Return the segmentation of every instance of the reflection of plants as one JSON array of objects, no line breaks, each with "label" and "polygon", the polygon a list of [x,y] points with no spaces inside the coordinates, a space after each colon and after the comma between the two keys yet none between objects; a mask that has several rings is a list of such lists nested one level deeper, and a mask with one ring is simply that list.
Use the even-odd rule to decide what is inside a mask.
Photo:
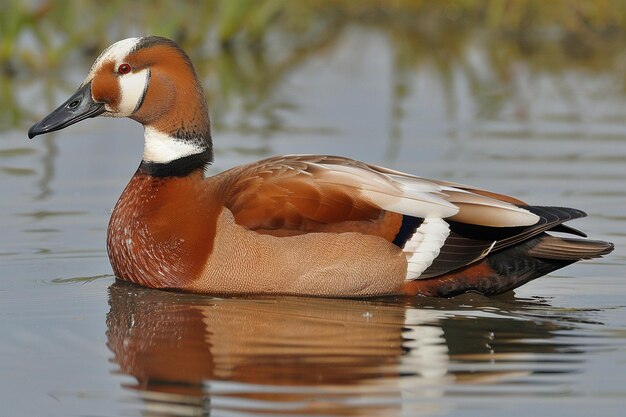
[{"label": "reflection of plants", "polygon": [[[346,25],[355,24],[383,29],[387,31],[394,58],[394,90],[398,101],[408,90],[407,75],[425,62],[435,67],[440,75],[444,90],[452,93],[452,71],[459,68],[467,75],[472,91],[476,91],[498,79],[505,79],[512,60],[523,60],[543,69],[558,70],[564,66],[580,65],[592,69],[607,69],[618,54],[611,53],[623,45],[626,17],[626,7],[618,0],[586,1],[491,0],[487,1],[447,0],[436,2],[413,0],[378,1],[320,0],[297,1],[279,0],[216,0],[204,2],[173,2],[162,0],[141,0],[130,3],[119,0],[104,2],[45,1],[27,7],[21,0],[4,0],[0,6],[0,69],[3,75],[0,93],[0,105],[5,110],[0,117],[0,125],[15,126],[32,117],[24,114],[14,90],[27,82],[24,77],[48,80],[48,91],[62,78],[55,70],[68,67],[66,61],[82,54],[86,67],[96,54],[115,40],[138,34],[157,34],[177,39],[193,57],[213,99],[218,97],[222,108],[236,103],[244,115],[236,128],[246,129],[247,114],[258,114],[270,131],[279,125],[275,110],[290,106],[287,102],[267,100],[284,76],[313,54],[318,54],[333,45]],[[475,41],[477,31],[482,33],[480,41],[493,72],[488,74],[480,73],[467,61],[466,52],[469,42]],[[487,115],[494,103],[491,96],[481,107]],[[217,109],[212,109],[218,125],[222,116]],[[402,114],[399,107],[392,109],[392,118]]]}]

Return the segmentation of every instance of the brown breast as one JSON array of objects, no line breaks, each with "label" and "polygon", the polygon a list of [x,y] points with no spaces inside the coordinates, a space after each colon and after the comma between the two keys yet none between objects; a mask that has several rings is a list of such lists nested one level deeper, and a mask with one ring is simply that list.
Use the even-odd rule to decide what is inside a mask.
[{"label": "brown breast", "polygon": [[209,199],[211,182],[204,180],[202,173],[198,172],[185,177],[157,178],[138,172],[131,180],[122,194],[113,212],[108,229],[107,248],[113,269],[117,277],[151,287],[183,288],[188,281],[197,277],[212,250],[217,218],[221,206],[212,203]]},{"label": "brown breast", "polygon": [[294,237],[289,229],[253,230],[238,223],[229,209],[224,207],[230,184],[215,178],[205,179],[199,171],[185,177],[158,178],[138,172],[131,180],[116,205],[108,229],[108,252],[114,272],[119,278],[154,288],[174,288],[207,293],[270,293],[313,294],[335,296],[377,295],[396,292],[401,288],[406,272],[406,259],[401,250],[390,242],[400,226],[401,215],[383,212],[376,220],[358,221],[350,220],[328,224],[318,224],[316,229],[300,231]]}]

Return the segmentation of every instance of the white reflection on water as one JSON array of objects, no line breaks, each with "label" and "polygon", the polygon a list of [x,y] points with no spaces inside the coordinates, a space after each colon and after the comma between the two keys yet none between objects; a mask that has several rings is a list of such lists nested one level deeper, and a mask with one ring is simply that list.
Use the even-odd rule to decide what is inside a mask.
[{"label": "white reflection on water", "polygon": [[308,298],[276,297],[249,299],[221,299],[151,290],[119,282],[109,288],[110,311],[107,315],[107,344],[121,373],[135,377],[136,383],[123,385],[142,399],[145,412],[161,410],[166,414],[183,415],[186,407],[196,408],[195,414],[217,410],[250,413],[333,414],[370,415],[372,409],[396,415],[422,407],[421,415],[446,408],[439,401],[446,396],[461,397],[470,391],[486,397],[497,391],[502,395],[533,395],[564,394],[562,387],[581,366],[580,356],[586,349],[584,341],[566,343],[556,334],[572,331],[566,316],[576,317],[577,313],[562,312],[561,322],[512,315],[500,309],[546,308],[545,303],[508,297],[491,300],[481,297],[462,297],[467,307],[459,310],[458,300],[422,300],[420,307],[408,305],[401,299],[359,300],[332,300]]}]

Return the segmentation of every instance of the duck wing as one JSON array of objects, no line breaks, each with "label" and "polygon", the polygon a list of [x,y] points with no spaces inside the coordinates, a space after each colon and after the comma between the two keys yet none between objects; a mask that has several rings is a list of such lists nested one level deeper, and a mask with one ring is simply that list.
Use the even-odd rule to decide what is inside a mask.
[{"label": "duck wing", "polygon": [[[466,265],[484,257],[497,246],[500,238],[507,240],[500,247],[516,243],[514,236],[519,234],[522,240],[543,230],[533,227],[539,223],[546,224],[538,214],[516,204],[525,204],[510,197],[452,183],[431,180],[341,157],[322,155],[292,155],[271,158],[235,168],[218,176],[223,188],[224,204],[233,214],[237,223],[252,230],[277,236],[286,236],[314,232],[358,232],[378,235],[396,244],[406,253],[409,265],[408,279],[432,277]],[[480,236],[480,231],[494,230],[503,232],[487,236]],[[464,227],[476,232],[467,234]]]}]

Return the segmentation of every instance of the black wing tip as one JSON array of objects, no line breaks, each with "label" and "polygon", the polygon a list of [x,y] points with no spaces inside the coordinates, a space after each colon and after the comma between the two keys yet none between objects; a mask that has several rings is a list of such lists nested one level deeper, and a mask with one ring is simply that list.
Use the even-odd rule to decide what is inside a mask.
[{"label": "black wing tip", "polygon": [[585,238],[589,236],[588,235],[580,230],[564,224],[560,224],[548,230],[554,232],[565,233],[574,235]]},{"label": "black wing tip", "polygon": [[556,216],[563,221],[567,221],[579,218],[583,218],[587,216],[587,213],[579,209],[567,207],[553,206],[526,206],[522,208],[524,208],[539,216],[544,216],[547,214],[554,216]]}]

